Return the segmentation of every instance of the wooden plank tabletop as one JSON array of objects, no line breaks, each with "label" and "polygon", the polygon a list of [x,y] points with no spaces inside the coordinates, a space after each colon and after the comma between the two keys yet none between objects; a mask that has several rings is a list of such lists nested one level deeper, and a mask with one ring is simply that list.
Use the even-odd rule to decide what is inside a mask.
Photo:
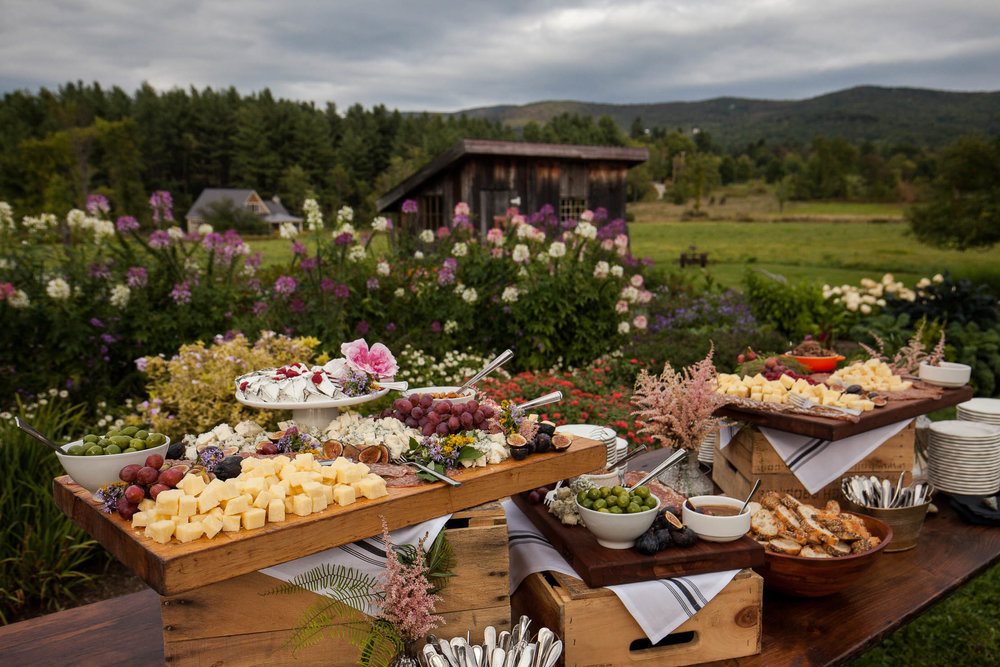
[{"label": "wooden plank tabletop", "polygon": [[942,394],[936,399],[902,400],[891,400],[887,406],[861,414],[858,422],[793,413],[778,413],[733,406],[724,406],[716,411],[717,415],[755,425],[826,440],[837,440],[929,413],[967,401],[973,397],[973,387],[966,386],[959,388],[942,388]]},{"label": "wooden plank tabletop", "polygon": [[718,543],[700,540],[690,548],[671,547],[650,556],[641,555],[633,549],[609,549],[600,545],[592,534],[584,526],[566,526],[548,512],[545,504],[530,504],[524,494],[512,495],[513,502],[545,536],[574,569],[583,581],[591,588],[687,575],[760,566],[765,563],[764,549],[752,539],[745,536],[736,541],[725,543]]},{"label": "wooden plank tabletop", "polygon": [[390,530],[417,523],[602,467],[606,459],[605,444],[578,436],[566,451],[532,455],[520,461],[509,459],[499,464],[460,470],[454,476],[462,485],[453,487],[440,482],[413,487],[389,487],[389,495],[375,500],[363,499],[345,507],[331,506],[325,510],[305,517],[289,516],[284,522],[268,524],[258,530],[221,533],[212,540],[203,538],[186,543],[158,544],[118,516],[101,512],[89,493],[64,476],[53,481],[54,499],[58,507],[161,595],[171,595],[305,556],[381,533],[381,516],[386,518]]},{"label": "wooden plank tabletop", "polygon": [[[975,526],[962,522],[944,502],[940,513],[927,518],[916,549],[883,555],[854,587],[828,598],[802,599],[764,593],[762,654],[714,664],[752,667],[793,664],[805,667],[842,664],[869,649],[1000,560],[1000,528]],[[116,664],[124,661],[122,650],[131,664],[164,664],[159,596],[152,591],[145,591],[0,628],[0,653],[9,664]],[[206,665],[214,657],[205,655]]]}]

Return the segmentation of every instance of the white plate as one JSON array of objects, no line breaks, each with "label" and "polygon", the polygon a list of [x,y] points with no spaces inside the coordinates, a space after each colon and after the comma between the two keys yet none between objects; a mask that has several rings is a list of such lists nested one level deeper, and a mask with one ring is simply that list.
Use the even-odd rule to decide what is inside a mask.
[{"label": "white plate", "polygon": [[385,388],[367,395],[337,399],[330,398],[321,400],[298,402],[270,402],[247,398],[238,389],[235,393],[236,400],[247,406],[261,409],[282,410],[306,410],[344,407],[372,401],[385,395],[390,390]]},{"label": "white plate", "polygon": [[957,410],[967,410],[973,412],[978,412],[987,415],[992,415],[1000,418],[1000,399],[992,398],[976,397],[957,405]]},{"label": "white plate", "polygon": [[947,420],[943,421],[931,422],[930,433],[960,439],[990,440],[1000,438],[1000,427],[988,424],[958,420]]}]

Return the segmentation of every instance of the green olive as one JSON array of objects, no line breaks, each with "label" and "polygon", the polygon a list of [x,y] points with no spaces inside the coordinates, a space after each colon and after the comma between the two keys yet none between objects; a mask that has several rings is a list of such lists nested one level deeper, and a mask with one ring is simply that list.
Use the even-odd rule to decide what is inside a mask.
[{"label": "green olive", "polygon": [[131,426],[121,429],[121,434],[132,437],[139,431],[138,427],[134,426]]},{"label": "green olive", "polygon": [[85,443],[97,443],[100,439],[98,435],[92,434],[88,434],[83,437],[82,441]]},{"label": "green olive", "polygon": [[601,497],[600,490],[596,487],[595,487],[588,490],[587,493],[588,497],[593,501],[595,501]]},{"label": "green olive", "polygon": [[81,456],[85,454],[87,449],[84,445],[80,444],[75,444],[67,448],[66,454],[73,456]]},{"label": "green olive", "polygon": [[620,507],[616,505],[615,505],[606,510],[610,513],[616,514],[620,514],[624,513],[624,510]]},{"label": "green olive", "polygon": [[86,456],[99,456],[104,454],[104,450],[98,445],[94,444],[87,449],[85,453]]},{"label": "green olive", "polygon": [[595,500],[593,505],[593,509],[599,511],[608,507],[607,499],[602,498],[598,498],[600,499]]},{"label": "green olive", "polygon": [[114,454],[118,454],[122,453],[122,448],[115,444],[112,444],[104,449],[104,453],[109,455]]},{"label": "green olive", "polygon": [[137,439],[146,440],[150,435],[148,431],[144,430],[138,430],[131,436]]},{"label": "green olive", "polygon": [[643,498],[646,498],[650,496],[650,490],[645,486],[638,486],[631,492]]}]

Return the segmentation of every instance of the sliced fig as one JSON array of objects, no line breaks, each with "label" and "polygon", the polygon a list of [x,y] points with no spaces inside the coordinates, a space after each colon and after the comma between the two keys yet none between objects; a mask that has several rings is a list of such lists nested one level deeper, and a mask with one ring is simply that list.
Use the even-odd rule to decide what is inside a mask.
[{"label": "sliced fig", "polygon": [[379,463],[389,463],[389,452],[388,448],[383,444],[378,445],[380,453]]},{"label": "sliced fig", "polygon": [[357,459],[360,463],[371,464],[380,462],[381,456],[381,452],[378,446],[372,445],[361,450]]},{"label": "sliced fig", "polygon": [[325,459],[335,459],[341,456],[344,451],[344,446],[339,442],[335,440],[329,440],[322,443],[322,448]]},{"label": "sliced fig", "polygon": [[553,448],[557,451],[563,451],[569,448],[573,440],[567,435],[557,433],[551,437],[551,443]]},{"label": "sliced fig", "polygon": [[269,439],[275,442],[279,441],[285,435],[285,431],[281,430],[283,431],[278,431],[267,434]]},{"label": "sliced fig", "polygon": [[679,530],[684,529],[684,524],[675,514],[670,511],[664,510],[663,515],[664,518],[670,529]]},{"label": "sliced fig", "polygon": [[541,421],[538,426],[538,433],[544,433],[550,436],[554,434],[556,430],[556,426],[554,422],[548,421]]},{"label": "sliced fig", "polygon": [[526,439],[521,435],[516,433],[511,435],[507,439],[507,443],[511,448],[520,447],[526,447],[527,443]]},{"label": "sliced fig", "polygon": [[888,403],[888,397],[876,395],[868,398],[876,407],[885,407]]},{"label": "sliced fig", "polygon": [[361,450],[357,447],[353,445],[344,445],[342,456],[350,459],[354,461],[359,461]]}]

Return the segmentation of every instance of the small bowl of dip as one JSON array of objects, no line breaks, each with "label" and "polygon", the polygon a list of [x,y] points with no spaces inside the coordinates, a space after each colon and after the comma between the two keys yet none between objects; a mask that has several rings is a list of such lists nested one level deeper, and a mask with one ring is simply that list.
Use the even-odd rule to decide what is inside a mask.
[{"label": "small bowl of dip", "polygon": [[690,496],[682,506],[682,522],[703,540],[715,542],[728,542],[737,540],[749,531],[751,517],[749,508],[739,513],[744,501],[719,495]]}]

